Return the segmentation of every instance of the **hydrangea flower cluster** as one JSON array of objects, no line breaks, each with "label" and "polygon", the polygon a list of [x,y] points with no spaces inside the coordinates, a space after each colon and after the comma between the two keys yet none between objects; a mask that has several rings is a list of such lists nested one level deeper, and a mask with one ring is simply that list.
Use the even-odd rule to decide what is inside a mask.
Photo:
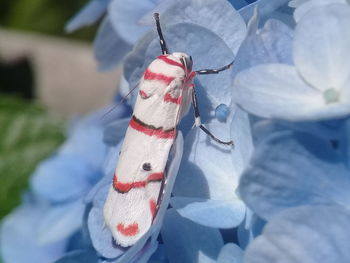
[{"label": "hydrangea flower cluster", "polygon": [[252,3],[244,0],[181,0],[145,1],[93,0],[66,26],[69,31],[91,24],[104,17],[95,41],[95,54],[101,70],[106,70],[123,63],[124,77],[121,93],[125,95],[136,86],[147,66],[160,52],[157,34],[151,29],[153,12],[160,12],[165,36],[171,51],[180,51],[192,55],[195,69],[219,67],[235,60],[233,69],[214,75],[197,77],[196,82],[203,123],[218,137],[232,139],[235,144],[232,148],[218,144],[198,129],[193,129],[193,116],[191,112],[183,119],[167,165],[168,180],[161,205],[151,228],[135,245],[125,248],[118,246],[104,222],[102,211],[136,96],[129,95],[126,104],[120,105],[105,118],[101,119],[104,109],[81,120],[71,127],[68,140],[52,157],[40,164],[30,180],[31,189],[23,196],[23,204],[5,219],[1,225],[0,248],[5,263],[43,262],[132,263],[150,262],[155,263],[275,263],[350,262],[350,212],[349,207],[350,193],[349,124],[350,104],[350,4],[344,0],[259,0]]}]

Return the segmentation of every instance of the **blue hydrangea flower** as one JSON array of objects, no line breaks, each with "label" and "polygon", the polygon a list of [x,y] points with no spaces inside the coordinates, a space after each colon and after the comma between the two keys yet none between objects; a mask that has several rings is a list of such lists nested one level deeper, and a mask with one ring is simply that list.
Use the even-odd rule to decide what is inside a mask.
[{"label": "blue hydrangea flower", "polygon": [[340,3],[341,4],[349,4],[349,1],[345,0],[293,0],[289,2],[289,6],[295,8],[296,8],[294,15],[295,20],[298,21],[309,11],[313,8],[330,4]]},{"label": "blue hydrangea flower", "polygon": [[[180,123],[177,139],[167,167],[168,179],[163,200],[150,231],[133,246],[124,248],[117,245],[105,224],[102,212],[105,199],[110,186],[131,111],[129,106],[118,106],[115,111],[101,119],[101,113],[96,113],[72,126],[67,142],[54,155],[39,166],[30,181],[32,191],[17,210],[6,218],[1,228],[1,250],[7,263],[21,263],[32,258],[39,262],[67,263],[71,262],[106,263],[168,263],[176,262],[193,263],[318,262],[348,262],[350,258],[348,250],[349,192],[349,102],[348,95],[350,59],[347,49],[350,44],[350,7],[341,0],[291,1],[290,5],[297,8],[294,13],[297,23],[293,19],[293,9],[287,6],[289,0],[228,1],[224,0],[206,1],[187,0],[181,1],[132,1],[127,4],[119,0],[94,0],[68,25],[70,30],[93,23],[105,14],[95,41],[95,53],[101,69],[110,69],[125,58],[121,97],[136,87],[145,69],[154,58],[160,54],[159,41],[154,29],[152,12],[160,12],[164,36],[171,52],[180,51],[193,56],[194,69],[221,67],[235,59],[234,69],[210,76],[198,76],[195,82],[203,124],[214,134],[222,140],[232,139],[236,145],[232,148],[218,144],[201,131],[192,128],[194,120],[192,111]],[[17,252],[15,244],[29,244],[21,255]],[[130,95],[126,105],[133,106],[135,95]]]},{"label": "blue hydrangea flower", "polygon": [[279,214],[270,221],[264,229],[263,234],[251,243],[244,256],[244,263],[275,263],[280,262],[289,263],[300,262],[307,263],[330,262],[340,262],[344,263],[350,261],[350,253],[348,247],[350,234],[348,225],[350,218],[350,211],[338,206],[299,206],[301,207],[290,208]]},{"label": "blue hydrangea flower", "polygon": [[244,218],[246,212],[244,204],[237,195],[235,191],[238,185],[238,181],[241,174],[248,162],[252,153],[253,149],[249,120],[247,114],[237,108],[236,110],[230,109],[235,114],[230,114],[227,123],[223,124],[218,121],[213,120],[208,126],[211,131],[221,138],[229,138],[233,139],[235,144],[234,149],[230,149],[226,146],[218,145],[210,140],[200,129],[192,130],[186,137],[185,144],[187,147],[184,154],[185,158],[182,163],[174,190],[174,197],[171,202],[172,206],[176,208],[181,215],[203,225],[212,227],[223,228],[232,228],[238,226]]},{"label": "blue hydrangea flower", "polygon": [[[85,208],[83,198],[102,176],[101,168],[107,153],[107,148],[102,139],[104,128],[111,121],[130,114],[127,108],[122,107],[102,119],[102,115],[108,110],[103,109],[75,122],[69,129],[67,141],[59,148],[55,154],[40,164],[30,179],[31,193],[24,200],[24,204],[3,220],[1,235],[1,253],[6,262],[25,262],[29,259],[39,262],[52,262],[65,252],[72,236],[82,228]],[[31,251],[27,253],[13,253],[12,249],[16,247],[15,242],[31,244],[23,247]],[[20,223],[26,231],[20,228],[14,232],[14,224]]]},{"label": "blue hydrangea flower", "polygon": [[347,207],[349,206],[350,195],[348,189],[350,189],[350,184],[349,169],[344,158],[337,149],[334,149],[331,143],[327,140],[304,133],[298,133],[286,129],[274,132],[265,138],[257,147],[254,154],[249,167],[242,175],[239,188],[241,197],[251,209],[261,217],[268,220],[280,212],[288,208],[303,205],[339,205]]},{"label": "blue hydrangea flower", "polygon": [[282,119],[295,121],[339,118],[349,114],[349,77],[350,59],[347,50],[350,43],[350,35],[348,29],[350,25],[350,6],[339,4],[335,4],[324,7],[315,8],[300,20],[296,27],[293,48],[293,58],[295,66],[284,64],[266,64],[256,66],[241,72],[236,76],[234,87],[235,101],[248,111],[261,117]]}]

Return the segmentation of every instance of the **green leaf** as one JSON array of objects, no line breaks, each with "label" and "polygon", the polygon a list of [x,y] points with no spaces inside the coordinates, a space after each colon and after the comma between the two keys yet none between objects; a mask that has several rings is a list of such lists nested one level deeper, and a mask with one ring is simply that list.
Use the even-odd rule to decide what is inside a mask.
[{"label": "green leaf", "polygon": [[4,216],[20,203],[21,194],[28,184],[28,178],[39,162],[52,153],[63,140],[63,122],[59,119],[48,114],[41,108],[31,103],[10,97],[0,96],[0,183],[0,219]]}]

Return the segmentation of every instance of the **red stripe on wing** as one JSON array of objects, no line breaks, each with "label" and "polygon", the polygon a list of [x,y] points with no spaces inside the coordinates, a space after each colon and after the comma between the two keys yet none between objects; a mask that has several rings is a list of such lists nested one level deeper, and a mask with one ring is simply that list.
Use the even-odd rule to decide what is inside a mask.
[{"label": "red stripe on wing", "polygon": [[183,64],[168,58],[166,55],[162,55],[157,57],[159,59],[160,59],[166,63],[172,65],[180,67],[184,70],[185,70],[185,68]]},{"label": "red stripe on wing", "polygon": [[148,176],[146,180],[142,181],[138,181],[129,183],[118,182],[116,174],[114,174],[113,181],[113,186],[115,190],[121,193],[126,193],[130,191],[131,189],[136,188],[142,188],[146,186],[149,182],[160,181],[163,179],[164,175],[163,171],[159,173],[153,173]]},{"label": "red stripe on wing", "polygon": [[176,77],[167,76],[163,74],[159,73],[155,73],[149,70],[150,69],[145,69],[147,70],[144,73],[144,80],[156,80],[161,81],[167,84],[168,86],[175,78]]},{"label": "red stripe on wing", "polygon": [[151,199],[150,202],[150,209],[152,216],[153,219],[156,213],[157,205],[155,200]]},{"label": "red stripe on wing", "polygon": [[168,130],[164,130],[161,128],[152,128],[148,126],[146,126],[139,122],[135,121],[135,120],[136,119],[132,118],[129,123],[129,126],[138,131],[150,136],[154,136],[158,138],[165,139],[170,139],[175,138],[176,133],[175,129]]},{"label": "red stripe on wing", "polygon": [[164,101],[167,102],[169,102],[177,104],[181,104],[182,101],[182,97],[181,96],[177,98],[172,97],[170,93],[166,93],[164,97]]}]

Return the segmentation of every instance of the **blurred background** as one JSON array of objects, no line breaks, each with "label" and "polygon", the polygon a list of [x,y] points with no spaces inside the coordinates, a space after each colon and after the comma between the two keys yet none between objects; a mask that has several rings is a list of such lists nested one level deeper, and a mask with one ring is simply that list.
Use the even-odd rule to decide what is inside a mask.
[{"label": "blurred background", "polygon": [[96,26],[85,28],[69,35],[64,32],[64,25],[88,0],[63,0],[59,1],[45,0],[0,0],[0,183],[0,220],[20,202],[21,193],[27,185],[27,178],[33,171],[38,162],[54,152],[57,147],[65,138],[66,123],[73,118],[87,113],[103,106],[110,104],[117,88],[120,75],[120,69],[116,69],[107,73],[98,72],[92,49],[93,38],[96,32]]}]

